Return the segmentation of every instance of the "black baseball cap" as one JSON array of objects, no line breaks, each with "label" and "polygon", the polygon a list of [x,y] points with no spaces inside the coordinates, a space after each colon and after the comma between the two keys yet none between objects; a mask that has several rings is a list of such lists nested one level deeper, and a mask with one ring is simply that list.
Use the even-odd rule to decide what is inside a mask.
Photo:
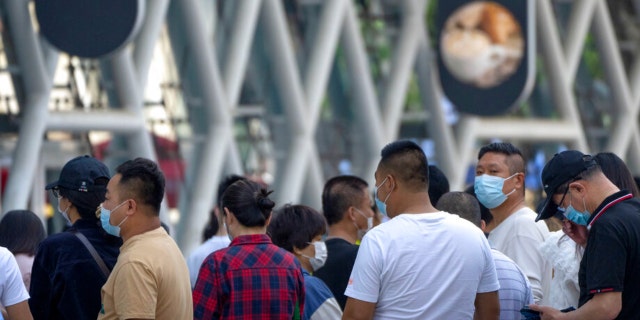
[{"label": "black baseball cap", "polygon": [[579,151],[575,150],[568,150],[556,154],[545,166],[542,171],[541,177],[544,190],[546,194],[546,199],[535,221],[542,219],[547,219],[551,217],[557,212],[557,206],[553,203],[552,198],[558,188],[563,184],[576,178],[589,167],[596,165],[595,161],[591,155],[586,155]]},{"label": "black baseball cap", "polygon": [[75,158],[67,162],[62,169],[58,180],[54,182],[47,184],[45,188],[47,190],[52,189],[57,187],[75,191],[84,192],[104,191],[105,185],[101,184],[97,187],[95,183],[97,179],[102,178],[110,179],[109,169],[100,161],[88,155],[84,155]]}]

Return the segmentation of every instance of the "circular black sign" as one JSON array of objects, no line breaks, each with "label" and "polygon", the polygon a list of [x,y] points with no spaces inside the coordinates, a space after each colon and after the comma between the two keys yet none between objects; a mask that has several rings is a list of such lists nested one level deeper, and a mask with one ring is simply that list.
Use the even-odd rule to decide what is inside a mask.
[{"label": "circular black sign", "polygon": [[97,58],[108,54],[127,44],[130,39],[134,36],[142,21],[144,10],[144,2],[140,0],[35,0],[36,15],[40,26],[40,32],[50,43],[61,51],[77,56],[89,58]]},{"label": "circular black sign", "polygon": [[533,2],[527,1],[494,0],[488,1],[449,0],[438,2],[436,17],[437,36],[438,68],[442,86],[444,93],[459,111],[475,115],[490,116],[503,114],[526,98],[531,88],[535,69],[535,40],[533,36]]}]

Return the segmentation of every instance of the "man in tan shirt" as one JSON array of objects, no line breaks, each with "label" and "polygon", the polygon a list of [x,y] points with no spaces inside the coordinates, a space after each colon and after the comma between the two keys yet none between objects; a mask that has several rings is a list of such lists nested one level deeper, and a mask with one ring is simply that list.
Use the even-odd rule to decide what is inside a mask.
[{"label": "man in tan shirt", "polygon": [[101,219],[103,228],[110,234],[122,237],[124,241],[116,264],[102,290],[102,308],[97,319],[187,319],[193,316],[193,308],[188,269],[185,261],[177,245],[161,226],[159,216],[160,204],[164,194],[164,176],[155,163],[147,159],[139,158],[123,163],[116,169],[116,173],[108,183],[105,202],[101,205]]}]

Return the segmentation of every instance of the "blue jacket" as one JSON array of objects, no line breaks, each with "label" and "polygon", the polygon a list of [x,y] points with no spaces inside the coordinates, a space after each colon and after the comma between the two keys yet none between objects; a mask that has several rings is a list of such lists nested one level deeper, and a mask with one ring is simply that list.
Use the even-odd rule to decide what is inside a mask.
[{"label": "blue jacket", "polygon": [[99,225],[98,221],[79,219],[69,230],[49,236],[40,244],[33,263],[31,278],[29,306],[35,320],[46,319],[96,319],[101,307],[101,288],[107,279],[85,246],[72,232],[77,231],[85,235],[111,271],[115,263],[123,240],[107,235]]}]

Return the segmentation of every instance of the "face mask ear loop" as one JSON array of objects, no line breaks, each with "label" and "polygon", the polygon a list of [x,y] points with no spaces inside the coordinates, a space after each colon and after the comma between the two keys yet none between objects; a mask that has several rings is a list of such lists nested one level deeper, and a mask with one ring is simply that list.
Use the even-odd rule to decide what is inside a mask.
[{"label": "face mask ear loop", "polygon": [[389,198],[392,191],[394,190],[395,186],[396,185],[394,185],[389,192],[385,198],[386,199],[382,202],[385,203],[386,205],[386,203]]},{"label": "face mask ear loop", "polygon": [[[505,181],[510,179],[514,177],[518,174],[520,173],[518,172],[517,172],[512,175],[506,178]],[[515,192],[516,190],[516,189],[515,187],[512,191],[504,195],[508,197],[509,196]]]}]

